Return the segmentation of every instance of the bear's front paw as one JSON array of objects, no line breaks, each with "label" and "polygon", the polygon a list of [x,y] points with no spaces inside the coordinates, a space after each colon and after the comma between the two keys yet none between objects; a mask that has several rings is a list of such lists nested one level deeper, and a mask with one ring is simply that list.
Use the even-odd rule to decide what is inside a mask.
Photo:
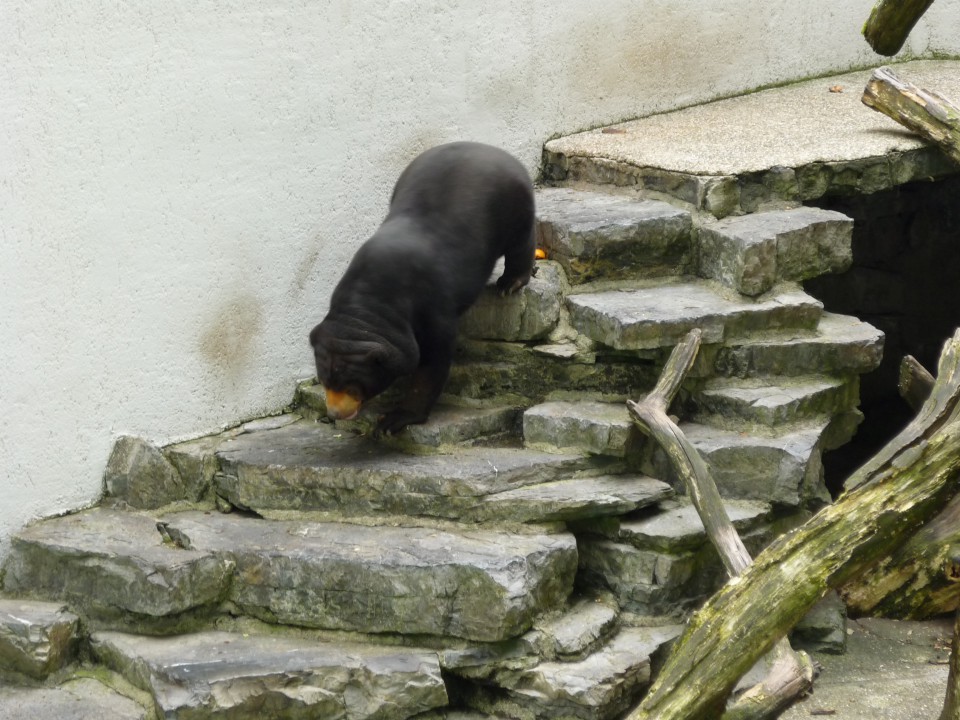
[{"label": "bear's front paw", "polygon": [[499,278],[496,282],[498,293],[501,297],[516,293],[529,283],[531,277],[530,273],[523,276],[511,278],[504,275]]},{"label": "bear's front paw", "polygon": [[426,421],[427,415],[403,408],[398,408],[379,417],[374,432],[374,436],[393,435],[397,434],[409,425],[417,424],[421,424]]}]

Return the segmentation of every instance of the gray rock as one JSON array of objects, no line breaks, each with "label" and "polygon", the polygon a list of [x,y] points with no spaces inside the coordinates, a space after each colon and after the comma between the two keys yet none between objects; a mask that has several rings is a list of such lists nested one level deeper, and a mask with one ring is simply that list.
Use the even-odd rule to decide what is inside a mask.
[{"label": "gray rock", "polygon": [[39,522],[13,535],[11,551],[4,565],[4,590],[11,593],[32,593],[67,602],[89,615],[112,622],[129,622],[128,614],[142,620],[169,617],[215,605],[226,595],[233,569],[232,560],[207,550],[189,550],[164,543],[153,519],[143,514],[104,509],[92,510]]},{"label": "gray rock", "polygon": [[236,506],[261,512],[276,510],[320,510],[343,516],[384,514],[465,518],[481,504],[483,497],[501,491],[568,477],[570,472],[584,467],[583,457],[510,449],[463,448],[448,454],[408,454],[365,437],[356,437],[325,423],[299,423],[273,431],[242,435],[224,445],[218,453],[223,471],[216,477],[218,492]]},{"label": "gray rock", "polygon": [[76,678],[55,687],[25,688],[0,685],[0,718],[13,720],[147,720],[154,717],[153,709],[148,710],[130,699],[114,691],[96,680],[87,678]]},{"label": "gray rock", "polygon": [[79,640],[79,618],[65,609],[61,604],[44,602],[0,598],[0,671],[12,671],[41,679],[71,663],[75,657]]},{"label": "gray rock", "polygon": [[408,436],[414,443],[431,447],[460,443],[491,435],[506,433],[516,430],[519,424],[520,408],[515,406],[465,407],[437,404],[424,424],[408,426],[407,431]]},{"label": "gray rock", "polygon": [[159,507],[178,500],[198,500],[205,488],[185,484],[176,469],[164,456],[158,448],[140,438],[125,436],[116,441],[105,470],[104,479],[106,494],[124,501],[135,508],[150,509]]},{"label": "gray rock", "polygon": [[526,287],[509,296],[500,297],[494,284],[488,285],[474,304],[460,319],[459,332],[469,338],[511,341],[529,341],[546,337],[559,321],[563,289],[562,284],[562,270],[554,263],[540,260],[537,264],[537,273]]},{"label": "gray rock", "polygon": [[840,213],[816,208],[801,207],[789,210],[757,213],[723,220],[714,225],[700,227],[700,271],[703,276],[716,279],[746,295],[758,295],[771,289],[780,280],[800,281],[830,272],[843,272],[852,262],[851,244],[853,221]]},{"label": "gray rock", "polygon": [[[620,531],[620,539],[639,549],[676,553],[701,548],[707,541],[706,533],[702,522],[694,506],[687,499],[679,499],[662,504],[656,513],[641,519],[622,521]],[[760,502],[740,500],[725,500],[724,504],[727,514],[737,530],[742,532],[754,529],[769,518],[771,510],[770,505]]]},{"label": "gray rock", "polygon": [[663,202],[564,188],[547,188],[537,191],[537,241],[551,259],[557,260],[563,267],[570,281],[575,284],[597,279],[613,279],[678,274],[684,274],[691,269],[693,252],[691,237],[692,223],[690,213]]},{"label": "gray rock", "polygon": [[694,398],[700,416],[718,416],[729,419],[736,418],[772,427],[795,421],[833,415],[856,407],[859,401],[859,384],[855,378],[850,380],[826,377],[782,377],[778,378],[735,379],[721,378],[710,381]]},{"label": "gray rock", "polygon": [[624,628],[605,646],[585,659],[577,662],[545,662],[532,669],[506,670],[495,673],[493,687],[477,686],[467,691],[467,704],[479,710],[503,714],[512,717],[555,719],[610,720],[632,706],[649,683],[651,676],[651,657],[675,639],[682,629],[679,625],[655,628]]},{"label": "gray rock", "polygon": [[824,374],[839,373],[865,373],[878,368],[882,357],[884,333],[854,317],[824,313],[815,331],[793,331],[766,333],[739,342],[735,341],[718,346],[700,348],[695,373],[702,375],[718,374],[739,376]]},{"label": "gray rock", "polygon": [[190,512],[167,516],[169,524],[191,539],[193,546],[231,559],[237,567],[229,598],[247,613],[271,622],[372,633],[389,632],[454,636],[483,641],[498,641],[518,635],[529,628],[537,614],[561,606],[571,590],[576,567],[576,545],[572,535],[517,534],[491,530],[448,531],[425,528],[380,527],[298,521],[258,521],[231,515]]},{"label": "gray rock", "polygon": [[623,457],[638,449],[642,443],[642,436],[632,421],[625,403],[609,403],[582,400],[578,401],[556,401],[539,404],[526,410],[523,416],[523,432],[525,444],[529,447],[540,448],[562,448],[618,457]]},{"label": "gray rock", "polygon": [[529,486],[486,496],[479,519],[521,522],[543,522],[557,520],[566,521],[620,515],[654,504],[673,495],[673,489],[666,483],[640,475],[617,475],[613,476],[581,477]]},{"label": "gray rock", "polygon": [[[757,500],[795,508],[809,500],[828,501],[829,496],[823,483],[823,470],[821,461],[822,439],[827,424],[821,421],[773,437],[752,433],[722,429],[696,423],[682,423],[681,429],[703,458],[723,497]],[[669,481],[679,492],[685,492],[661,449],[653,452],[653,463],[650,472]]]},{"label": "gray rock", "polygon": [[618,611],[607,604],[591,600],[582,600],[561,616],[537,623],[534,630],[527,634],[536,636],[530,640],[537,648],[541,657],[548,660],[559,660],[569,661],[582,658],[592,653],[616,630],[618,621]]},{"label": "gray rock", "polygon": [[412,715],[448,704],[436,654],[428,651],[369,645],[344,645],[281,637],[261,637],[222,632],[207,632],[168,638],[147,637],[100,631],[91,637],[94,653],[133,684],[152,694],[162,716],[184,720],[221,717],[233,720],[259,720],[263,718],[323,718],[331,720],[404,720]]},{"label": "gray rock", "polygon": [[791,642],[795,648],[802,649],[812,653],[842,654],[846,651],[847,641],[847,615],[845,605],[836,591],[830,591],[821,601],[817,603],[795,627],[791,633]]},{"label": "gray rock", "polygon": [[639,289],[570,295],[567,300],[574,328],[593,340],[616,349],[633,350],[648,349],[675,345],[694,327],[703,331],[703,344],[719,343],[727,339],[742,337],[752,332],[779,328],[814,329],[822,312],[822,304],[801,291],[785,291],[765,299],[729,298],[717,292],[704,282],[657,285]]}]

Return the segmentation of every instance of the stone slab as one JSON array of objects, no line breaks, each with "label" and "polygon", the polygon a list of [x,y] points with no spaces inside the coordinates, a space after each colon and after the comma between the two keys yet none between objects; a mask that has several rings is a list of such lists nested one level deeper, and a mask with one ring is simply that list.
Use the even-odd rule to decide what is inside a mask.
[{"label": "stone slab", "polygon": [[597,279],[616,279],[683,274],[690,272],[694,253],[691,238],[692,221],[690,213],[663,202],[564,188],[545,188],[537,191],[537,243],[548,255],[562,265],[570,282],[576,284]]},{"label": "stone slab", "polygon": [[561,448],[617,457],[623,457],[641,445],[642,437],[632,421],[625,403],[608,403],[585,400],[572,401],[551,401],[528,408],[523,415],[523,433],[525,445],[532,448]]},{"label": "stone slab", "polygon": [[87,678],[78,678],[54,687],[26,688],[0,685],[0,718],[10,720],[147,720],[155,717],[152,709],[148,710],[96,680]]},{"label": "stone slab", "polygon": [[769,297],[755,300],[727,296],[705,282],[686,282],[635,289],[570,295],[568,299],[572,324],[577,330],[596,342],[621,350],[642,350],[676,345],[692,328],[702,329],[704,344],[717,343],[761,330],[784,328],[813,330],[818,323],[822,310],[822,304],[802,291],[788,290]]},{"label": "stone slab", "polygon": [[884,342],[884,332],[854,317],[824,312],[815,330],[776,331],[763,333],[758,336],[717,346],[704,346],[699,353],[694,373],[703,376],[714,374],[742,377],[764,375],[778,375],[793,376],[808,374],[866,373],[878,368],[882,357]]},{"label": "stone slab", "polygon": [[[823,483],[823,471],[821,459],[821,444],[827,425],[826,421],[801,427],[773,436],[723,429],[697,423],[682,423],[681,429],[703,458],[722,496],[726,498],[755,500],[795,508],[811,500],[828,501],[829,496]],[[682,484],[675,476],[663,452],[659,450],[654,453],[652,472],[670,482],[674,487],[683,492]]]},{"label": "stone slab", "polygon": [[424,424],[408,426],[406,432],[410,440],[416,444],[434,448],[449,445],[466,442],[487,436],[512,432],[518,429],[520,417],[520,408],[515,406],[463,407],[444,404],[437,404]]},{"label": "stone slab", "polygon": [[178,500],[197,500],[206,487],[185,484],[177,470],[158,448],[141,438],[126,436],[117,439],[108,461],[104,474],[106,495],[122,500],[135,508],[150,509],[157,508]]},{"label": "stone slab", "polygon": [[582,658],[596,651],[601,643],[608,639],[617,628],[619,617],[618,610],[605,603],[589,600],[582,600],[561,616],[538,622],[534,629],[526,637],[538,650],[538,654],[544,659],[569,661]]},{"label": "stone slab", "polygon": [[244,434],[223,445],[218,453],[223,471],[216,477],[218,492],[234,505],[258,511],[301,510],[324,511],[343,516],[386,514],[459,518],[467,516],[478,504],[478,499],[497,492],[564,478],[584,466],[584,459],[577,455],[544,453],[518,449],[466,448],[443,454],[409,454],[366,437],[355,436],[327,423],[299,423],[265,433]]},{"label": "stone slab", "polygon": [[370,645],[345,645],[282,637],[265,637],[223,632],[206,632],[166,638],[148,637],[101,631],[92,636],[93,651],[98,658],[125,676],[129,682],[152,694],[163,717],[194,720],[205,718],[229,718],[233,720],[318,717],[333,720],[403,720],[421,712],[446,705],[448,699],[435,652]]},{"label": "stone slab", "polygon": [[10,594],[28,593],[66,602],[85,613],[113,621],[128,614],[144,618],[169,617],[215,605],[225,596],[234,566],[229,558],[207,550],[187,549],[163,542],[154,519],[144,514],[105,509],[94,509],[72,515],[40,521],[13,535],[11,539],[11,550],[4,564],[3,589]]},{"label": "stone slab", "polygon": [[576,544],[571,534],[514,533],[483,529],[448,530],[411,527],[376,527],[338,523],[259,520],[230,515],[189,512],[168,516],[165,520],[197,548],[229,558],[236,568],[229,599],[246,612],[269,622],[372,633],[430,634],[496,642],[525,632],[539,613],[561,606],[571,591],[576,567]]},{"label": "stone slab", "polygon": [[556,263],[548,261],[537,261],[537,272],[526,287],[515,293],[502,298],[493,284],[488,284],[472,307],[462,316],[459,325],[459,332],[468,338],[499,340],[515,342],[536,340],[547,336],[559,322],[563,291],[563,272]]},{"label": "stone slab", "polygon": [[831,416],[856,407],[859,401],[859,384],[854,378],[796,377],[741,379],[719,378],[708,382],[702,390],[695,394],[694,401],[701,417],[719,416],[728,419],[740,419],[772,427],[798,421]]},{"label": "stone slab", "polygon": [[79,642],[79,618],[59,603],[0,598],[0,671],[11,671],[38,678],[42,678],[62,668],[74,660]]},{"label": "stone slab", "polygon": [[581,477],[529,486],[487,496],[476,516],[480,519],[522,522],[566,521],[619,516],[656,503],[673,496],[673,489],[666,483],[642,475],[624,474]]},{"label": "stone slab", "polygon": [[699,269],[702,276],[715,279],[745,295],[755,296],[769,290],[780,280],[800,281],[828,273],[843,272],[852,264],[852,240],[853,220],[840,213],[818,208],[801,207],[787,210],[763,212],[725,219],[713,224],[702,225],[699,230]]},{"label": "stone slab", "polygon": [[607,720],[616,717],[633,705],[651,680],[651,658],[678,636],[682,629],[681,625],[645,628],[624,628],[602,648],[583,660],[574,662],[544,662],[531,669],[500,671],[494,675],[492,691],[482,687],[468,691],[467,704],[479,710],[502,713],[510,717],[534,717],[546,720]]},{"label": "stone slab", "polygon": [[[656,513],[642,519],[624,520],[620,526],[620,539],[638,548],[676,553],[701,547],[707,540],[705,529],[695,507],[687,500],[678,499],[661,505]],[[768,504],[754,501],[734,500],[724,500],[724,506],[730,519],[739,531],[750,530],[768,518],[771,510]]]}]

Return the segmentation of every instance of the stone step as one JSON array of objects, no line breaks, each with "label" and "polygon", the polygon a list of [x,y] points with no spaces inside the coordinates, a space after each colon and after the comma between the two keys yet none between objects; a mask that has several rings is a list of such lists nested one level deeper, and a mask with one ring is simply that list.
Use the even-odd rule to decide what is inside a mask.
[{"label": "stone step", "polygon": [[215,479],[218,494],[236,507],[263,513],[278,511],[321,511],[335,517],[399,515],[474,520],[486,517],[483,504],[496,493],[569,478],[576,472],[597,473],[590,461],[579,455],[546,453],[514,448],[462,448],[445,453],[410,454],[367,437],[355,436],[330,424],[305,422],[266,432],[242,434],[222,444],[216,454],[221,468]]},{"label": "stone step", "polygon": [[642,435],[631,419],[626,404],[583,400],[569,401],[565,400],[542,403],[527,409],[523,415],[523,434],[525,446],[532,448],[589,452],[595,454],[622,457],[637,452],[643,443]]},{"label": "stone step", "polygon": [[829,417],[855,408],[859,401],[859,382],[857,377],[837,378],[822,376],[798,376],[800,377],[718,378],[709,381],[693,398],[697,419],[723,418],[729,426],[729,421],[737,419],[770,427],[816,418]]},{"label": "stone step", "polygon": [[620,350],[639,350],[674,346],[694,327],[703,330],[703,344],[719,343],[735,338],[741,338],[758,331],[777,329],[815,329],[822,313],[822,304],[801,290],[785,290],[761,299],[734,297],[704,280],[656,285],[642,288],[570,295],[567,300],[572,324],[580,332],[595,342]]},{"label": "stone step", "polygon": [[536,274],[523,289],[506,297],[501,297],[494,283],[502,271],[502,260],[491,277],[491,281],[483,291],[474,304],[462,317],[459,324],[459,332],[467,338],[523,342],[536,340],[547,336],[559,323],[565,284],[564,274],[557,262],[537,261]]},{"label": "stone step", "polygon": [[651,665],[680,634],[683,626],[672,625],[660,627],[624,628],[603,647],[583,660],[572,662],[546,661],[531,668],[507,669],[495,672],[482,683],[473,684],[464,689],[464,701],[468,706],[496,717],[525,718],[556,718],[584,720],[613,720],[636,703],[651,682]]},{"label": "stone step", "polygon": [[699,227],[699,272],[701,276],[715,279],[745,295],[756,296],[768,291],[779,281],[800,281],[828,273],[843,272],[852,264],[852,240],[853,220],[840,213],[816,208],[801,207],[787,210],[764,212],[729,218]]},{"label": "stone step", "polygon": [[153,708],[148,709],[95,679],[82,677],[66,681],[59,685],[51,687],[20,687],[0,684],[0,718],[8,720],[151,720],[156,717]]},{"label": "stone step", "polygon": [[78,616],[71,613],[60,603],[0,598],[0,674],[10,672],[34,678],[43,678],[63,668],[75,659],[80,641]]},{"label": "stone step", "polygon": [[35,524],[15,535],[4,567],[3,588],[8,594],[30,593],[64,602],[104,627],[126,629],[142,626],[154,632],[176,633],[179,622],[216,613],[226,600],[242,612],[269,622],[368,633],[426,634],[492,641],[513,637],[527,630],[537,614],[562,605],[571,589],[576,569],[576,543],[570,534],[510,533],[493,530],[450,530],[410,527],[382,527],[302,521],[272,521],[227,514],[192,511],[165,515],[160,525],[149,515],[100,508]]},{"label": "stone step", "polygon": [[[605,589],[613,592],[623,610],[644,615],[674,615],[690,608],[714,591],[725,579],[723,567],[715,551],[708,541],[701,521],[689,501],[679,498],[664,503],[655,511],[649,511],[610,528],[597,527],[598,534],[578,536],[580,574],[577,584],[589,589]],[[725,500],[724,505],[748,548],[754,552],[794,524],[799,524],[806,515],[797,512],[783,520],[772,514],[770,504],[740,500]]]},{"label": "stone step", "polygon": [[550,258],[559,262],[571,283],[576,284],[601,279],[607,280],[689,274],[694,268],[694,248],[691,239],[692,222],[690,213],[660,201],[640,200],[633,197],[564,188],[544,188],[537,191],[537,244]]},{"label": "stone step", "polygon": [[[822,421],[793,427],[782,433],[770,436],[757,433],[723,429],[696,423],[681,423],[681,430],[703,458],[722,496],[726,498],[761,501],[787,507],[796,507],[829,501],[830,497],[824,485],[821,456],[829,424]],[[680,493],[685,493],[685,488],[675,474],[664,452],[658,448],[653,451],[648,472],[667,481]]]},{"label": "stone step", "polygon": [[447,704],[448,700],[436,652],[384,646],[328,643],[296,638],[211,631],[171,637],[152,637],[112,632],[95,632],[91,638],[93,653],[103,663],[152,696],[162,717],[228,717],[235,720],[259,720],[266,717],[349,718],[359,720],[379,720],[383,718],[406,718]]},{"label": "stone step", "polygon": [[815,330],[804,330],[764,332],[720,345],[705,345],[701,348],[692,374],[703,377],[715,375],[747,377],[762,375],[777,375],[790,376],[820,374],[866,373],[876,369],[882,358],[884,333],[869,324],[851,316],[824,313]]}]

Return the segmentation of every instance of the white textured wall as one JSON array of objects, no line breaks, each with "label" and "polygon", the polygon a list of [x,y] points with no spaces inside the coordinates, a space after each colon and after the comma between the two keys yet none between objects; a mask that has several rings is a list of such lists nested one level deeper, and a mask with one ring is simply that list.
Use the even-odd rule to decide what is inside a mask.
[{"label": "white textured wall", "polygon": [[[138,0],[134,2],[7,0],[0,2],[0,479],[0,556],[10,533],[32,518],[91,503],[100,491],[102,469],[115,436],[136,433],[160,443],[206,432],[289,402],[295,380],[312,372],[306,332],[322,317],[329,292],[353,251],[383,216],[392,180],[417,151],[450,139],[478,139],[502,145],[535,169],[543,141],[554,134],[684,105],[749,88],[876,61],[858,34],[873,0],[589,0],[367,0]],[[959,0],[940,0],[931,12],[949,27],[920,26],[911,40],[913,52],[956,51]]]}]

